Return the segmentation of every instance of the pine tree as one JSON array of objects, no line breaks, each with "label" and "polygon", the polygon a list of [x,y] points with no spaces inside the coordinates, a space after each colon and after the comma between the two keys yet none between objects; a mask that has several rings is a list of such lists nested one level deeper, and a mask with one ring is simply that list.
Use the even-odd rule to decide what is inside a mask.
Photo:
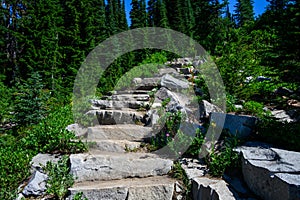
[{"label": "pine tree", "polygon": [[130,12],[131,25],[130,28],[132,29],[146,27],[147,25],[147,18],[146,5],[145,0],[132,0],[131,7],[132,5],[132,9]]},{"label": "pine tree", "polygon": [[240,27],[250,22],[253,22],[254,20],[253,2],[253,0],[237,0],[237,2],[235,6],[236,10],[235,11],[235,19],[238,27]]}]

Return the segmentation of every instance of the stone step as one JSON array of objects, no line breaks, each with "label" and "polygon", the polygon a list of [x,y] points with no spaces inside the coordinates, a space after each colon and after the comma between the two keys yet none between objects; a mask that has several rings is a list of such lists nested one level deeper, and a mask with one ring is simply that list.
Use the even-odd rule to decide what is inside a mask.
[{"label": "stone step", "polygon": [[138,142],[125,140],[95,140],[85,139],[87,140],[82,140],[83,142],[87,142],[89,147],[89,149],[102,151],[109,152],[121,152],[132,151],[140,147],[142,142]]},{"label": "stone step", "polygon": [[125,125],[119,124],[117,125],[103,125],[91,127],[88,128],[87,135],[87,139],[92,140],[123,140],[138,141],[142,141],[148,138],[152,137],[153,132],[151,127],[147,127],[136,125]]},{"label": "stone step", "polygon": [[120,101],[148,101],[150,100],[150,96],[147,94],[116,94],[118,95],[113,95],[109,98],[111,98],[111,100]]},{"label": "stone step", "polygon": [[[96,116],[98,121],[97,120],[98,124],[103,125],[125,124],[140,124],[144,122],[143,118],[145,114],[144,112],[138,112],[135,110],[127,109],[129,110],[92,110],[87,113],[87,115],[89,115]],[[97,124],[96,122],[93,123]]]},{"label": "stone step", "polygon": [[118,91],[115,91],[114,95],[115,93],[115,95],[120,94],[147,94],[152,90],[122,90]]},{"label": "stone step", "polygon": [[84,197],[90,200],[172,200],[174,190],[174,186],[175,180],[164,176],[160,176],[158,177],[134,178],[119,180],[107,181],[103,181],[87,182],[77,183],[71,188],[69,188],[70,195],[67,199],[72,200],[76,193],[82,192],[83,196]]},{"label": "stone step", "polygon": [[137,90],[151,90],[160,86],[161,77],[155,77],[151,78],[147,78],[139,79],[140,78],[136,79],[139,80],[135,82],[135,86]]},{"label": "stone step", "polygon": [[90,101],[92,104],[92,106],[97,108],[104,109],[117,109],[128,108],[135,109],[144,108],[148,106],[149,106],[149,102],[141,101],[130,101],[124,100],[124,101],[106,100],[90,100]]},{"label": "stone step", "polygon": [[166,175],[170,171],[174,161],[160,158],[156,155],[148,153],[117,153],[109,152],[93,151],[89,151],[91,152],[80,154],[72,154],[70,157],[70,173],[76,177],[75,182],[91,181],[110,180],[115,180],[127,178],[140,178],[154,176],[159,176]]}]

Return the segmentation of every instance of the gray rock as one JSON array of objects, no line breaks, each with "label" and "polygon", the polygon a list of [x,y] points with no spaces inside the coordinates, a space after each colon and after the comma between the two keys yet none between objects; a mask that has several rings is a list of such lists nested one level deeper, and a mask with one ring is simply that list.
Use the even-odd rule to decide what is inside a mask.
[{"label": "gray rock", "polygon": [[[245,116],[228,114],[218,113],[212,113],[210,117],[210,121],[212,121],[216,123],[217,127],[220,127],[224,129],[228,129],[230,132],[230,133],[242,138],[249,136],[252,132],[257,120],[257,118],[250,116]],[[223,120],[225,116],[225,120],[224,125],[220,123],[223,121]]]},{"label": "gray rock", "polygon": [[284,87],[280,87],[274,91],[275,94],[283,96],[289,96],[293,94],[294,92],[294,91]]},{"label": "gray rock", "polygon": [[152,136],[152,128],[150,127],[146,127],[135,125],[125,125],[120,124],[116,125],[107,125],[90,127],[88,128],[87,139],[92,140],[124,140],[139,141],[143,141],[143,140]]},{"label": "gray rock", "polygon": [[185,172],[189,180],[191,180],[197,177],[201,177],[205,175],[208,171],[207,166],[199,162],[198,160],[194,159],[192,159],[184,158],[180,160],[181,166]]},{"label": "gray rock", "polygon": [[160,86],[160,84],[161,78],[159,77],[156,77],[152,78],[143,78],[141,83],[136,84],[135,87],[136,88],[139,90],[151,90]]},{"label": "gray rock", "polygon": [[144,114],[139,112],[134,111],[118,110],[92,110],[86,113],[86,114],[91,117],[96,116],[96,118],[93,123],[96,124],[105,125],[124,124],[134,124],[142,122],[142,121]]},{"label": "gray rock", "polygon": [[45,166],[46,166],[47,162],[57,163],[61,158],[61,155],[51,154],[39,154],[35,156],[34,156],[31,162],[31,173],[35,173],[33,172],[38,171],[43,172],[42,168]]},{"label": "gray rock", "polygon": [[168,74],[167,74],[163,76],[161,80],[161,86],[164,87],[165,87],[171,90],[176,90],[187,89],[189,88],[189,84],[185,79],[185,81],[177,79],[178,78],[175,78]]},{"label": "gray rock", "polygon": [[119,101],[148,101],[150,100],[150,96],[147,94],[119,94],[117,95],[112,95],[111,98],[112,100]]},{"label": "gray rock", "polygon": [[69,189],[71,195],[66,199],[70,200],[74,197],[77,192],[82,192],[84,197],[88,198],[90,200],[145,200],[171,200],[173,195],[175,181],[169,178],[162,176],[158,177],[136,178],[122,179],[124,180],[100,181],[78,183]]},{"label": "gray rock", "polygon": [[121,109],[125,108],[138,109],[144,107],[145,107],[150,104],[149,103],[144,101],[130,101],[124,100],[124,101],[106,100],[90,100],[91,104],[92,103],[94,110],[95,108],[106,109]]},{"label": "gray rock", "polygon": [[192,182],[192,186],[193,200],[211,199],[214,200],[235,200],[234,194],[232,193],[228,187],[228,186],[224,180],[209,179],[204,177],[199,177],[201,178],[194,178]]},{"label": "gray rock", "polygon": [[98,150],[108,152],[124,152],[133,150],[139,148],[141,144],[141,142],[136,142],[125,140],[86,140],[86,141],[89,145],[89,149],[92,150]]},{"label": "gray rock", "polygon": [[263,76],[258,76],[256,79],[256,81],[261,82],[266,81],[270,81],[273,79]]},{"label": "gray rock", "polygon": [[216,112],[223,113],[223,112],[218,106],[214,105],[209,102],[205,100],[203,100],[202,103],[201,102],[199,109],[200,107],[200,118],[208,118],[212,112]]},{"label": "gray rock", "polygon": [[74,154],[70,156],[71,169],[70,173],[77,177],[76,182],[88,181],[105,180],[113,180],[126,178],[133,177],[144,177],[165,175],[170,171],[173,164],[173,161],[167,159],[163,159],[156,156],[152,154],[134,153],[127,153],[123,154],[121,153],[99,152],[92,152],[85,154]]},{"label": "gray rock", "polygon": [[282,199],[283,196],[286,199],[300,199],[300,153],[273,148],[259,147],[244,147],[244,146],[240,148],[242,155],[242,168],[243,174],[245,181],[250,189],[256,194],[262,198],[268,200],[276,200]]},{"label": "gray rock", "polygon": [[290,123],[291,122],[297,122],[299,117],[300,116],[295,115],[295,110],[286,111],[284,110],[274,110],[272,111],[271,112],[271,113],[278,121]]},{"label": "gray rock", "polygon": [[87,132],[87,128],[83,127],[80,125],[76,123],[74,124],[69,125],[66,127],[66,131],[67,130],[71,132],[74,132],[76,137],[81,137],[85,136]]},{"label": "gray rock", "polygon": [[180,73],[187,75],[191,74],[191,70],[192,71],[190,68],[186,67],[187,68],[177,68],[177,72]]},{"label": "gray rock", "polygon": [[26,196],[40,196],[45,194],[46,188],[46,182],[48,178],[48,176],[47,175],[42,173],[38,171],[35,171],[33,175],[29,181],[28,185],[26,186],[25,187],[22,193]]},{"label": "gray rock", "polygon": [[174,76],[178,75],[178,73],[175,69],[168,67],[163,68],[159,69],[159,74],[158,72],[159,76],[163,76],[167,74],[173,75]]}]

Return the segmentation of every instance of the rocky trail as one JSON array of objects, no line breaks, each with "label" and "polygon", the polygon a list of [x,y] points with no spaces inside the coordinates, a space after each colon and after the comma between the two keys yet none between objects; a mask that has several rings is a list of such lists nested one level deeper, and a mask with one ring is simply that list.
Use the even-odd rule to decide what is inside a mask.
[{"label": "rocky trail", "polygon": [[[152,78],[137,78],[133,80],[135,87],[120,91],[113,91],[112,95],[103,97],[99,100],[91,100],[91,110],[86,114],[95,117],[95,126],[84,128],[76,124],[68,126],[68,130],[74,131],[81,140],[88,142],[90,148],[88,152],[70,155],[70,173],[76,177],[75,183],[69,190],[69,195],[67,199],[71,200],[78,192],[82,192],[84,197],[90,200],[176,200],[185,199],[183,188],[176,179],[169,177],[174,164],[173,160],[146,151],[137,151],[143,143],[148,142],[151,137],[155,136],[154,126],[158,124],[159,116],[156,111],[162,106],[164,98],[170,98],[169,109],[176,109],[180,106],[187,112],[193,110],[188,101],[176,93],[177,88],[186,89],[194,86],[184,78],[192,77],[191,69],[184,66],[193,64],[193,60],[182,60],[169,64],[173,67],[160,69],[157,75]],[[181,158],[180,162],[192,184],[192,195],[194,200],[211,199],[289,199],[293,200],[300,199],[300,153],[273,149],[269,146],[254,144],[237,148],[242,156],[242,168],[244,180],[234,177],[225,176],[221,179],[212,179],[206,176],[208,168],[197,159]],[[38,196],[45,193],[45,178],[41,173],[41,166],[48,161],[57,162],[56,155],[39,154],[32,160],[33,176],[22,192],[21,196]],[[249,135],[256,119],[249,116],[239,116],[222,113],[219,108],[204,101],[203,107],[200,106],[200,115],[207,116],[215,112],[219,115],[226,115],[225,128],[236,130],[245,135]],[[154,96],[148,94],[155,92]],[[214,121],[218,122],[216,117]]]}]

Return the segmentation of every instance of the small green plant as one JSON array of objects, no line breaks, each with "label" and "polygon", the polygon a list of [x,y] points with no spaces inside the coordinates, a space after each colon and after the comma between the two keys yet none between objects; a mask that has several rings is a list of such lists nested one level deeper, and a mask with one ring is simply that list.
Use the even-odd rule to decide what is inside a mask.
[{"label": "small green plant", "polygon": [[185,195],[186,199],[192,199],[191,197],[192,185],[186,174],[179,161],[175,161],[173,165],[172,170],[169,172],[170,176],[179,180],[184,184],[185,188]]},{"label": "small green plant", "polygon": [[234,136],[226,136],[224,140],[224,144],[218,152],[216,152],[214,148],[206,158],[206,162],[208,166],[210,175],[218,177],[222,176],[227,168],[230,167],[234,167],[238,166],[238,162],[239,158],[238,153],[233,150],[238,144],[238,139]]},{"label": "small green plant", "polygon": [[73,198],[73,200],[89,200],[87,198],[83,197],[83,193],[81,192],[80,192],[76,194],[75,195]]},{"label": "small green plant", "polygon": [[266,116],[270,114],[269,112],[264,111],[264,105],[258,102],[254,101],[247,101],[249,102],[245,102],[243,106],[244,106],[244,111],[248,114],[254,115],[258,117],[262,117]]},{"label": "small green plant", "polygon": [[74,184],[74,180],[73,176],[69,173],[69,163],[68,165],[69,160],[68,156],[64,156],[57,162],[59,163],[55,164],[51,162],[47,162],[46,166],[44,167],[44,171],[47,173],[49,177],[47,181],[47,188],[46,192],[50,195],[51,195],[55,198],[62,200],[67,194],[69,186],[70,187]]}]

